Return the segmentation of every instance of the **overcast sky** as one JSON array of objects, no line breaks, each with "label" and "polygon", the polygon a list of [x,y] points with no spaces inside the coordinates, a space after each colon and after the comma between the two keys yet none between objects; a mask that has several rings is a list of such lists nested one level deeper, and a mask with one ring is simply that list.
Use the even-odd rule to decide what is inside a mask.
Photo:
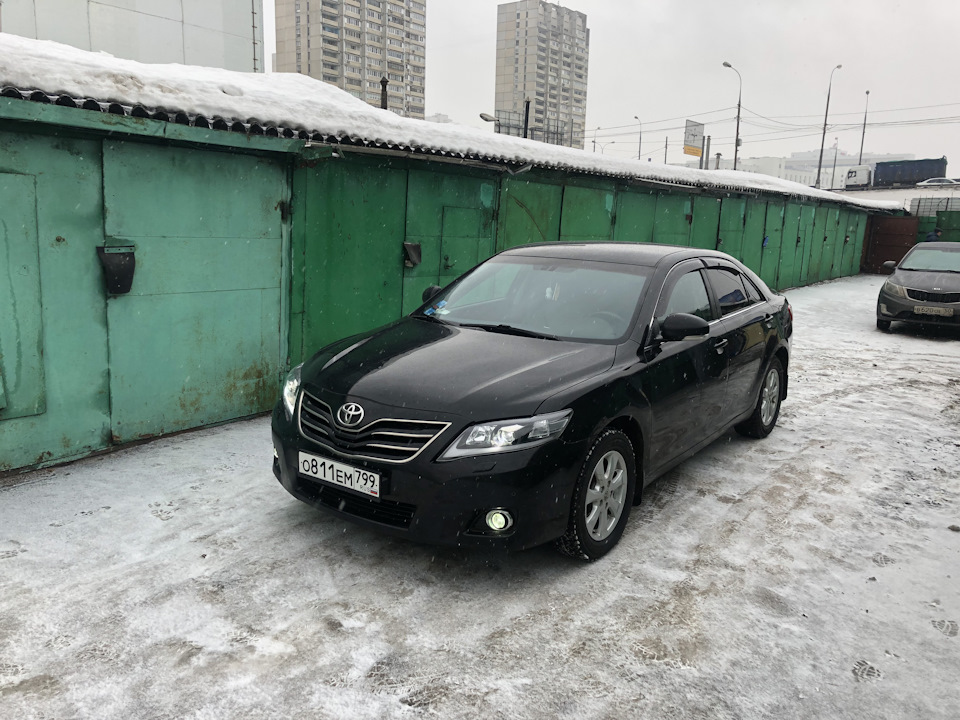
[{"label": "overcast sky", "polygon": [[[960,28],[960,0],[623,0],[564,0],[561,5],[586,13],[590,33],[586,150],[592,150],[594,133],[607,154],[636,158],[641,118],[643,156],[663,161],[665,140],[669,138],[668,162],[679,163],[692,159],[682,154],[682,127],[686,118],[703,122],[714,151],[732,159],[738,87],[737,74],[721,65],[728,60],[743,78],[740,157],[783,156],[796,151],[819,150],[829,78],[833,67],[843,64],[834,74],[824,164],[837,137],[840,153],[859,155],[867,89],[870,93],[864,152],[908,153],[920,158],[947,156],[954,161],[947,174],[960,177],[960,87],[956,81],[960,58],[956,45]],[[497,0],[427,0],[426,114],[442,113],[459,123],[490,128],[477,115],[493,112]],[[273,16],[273,0],[264,0],[265,15]]]}]

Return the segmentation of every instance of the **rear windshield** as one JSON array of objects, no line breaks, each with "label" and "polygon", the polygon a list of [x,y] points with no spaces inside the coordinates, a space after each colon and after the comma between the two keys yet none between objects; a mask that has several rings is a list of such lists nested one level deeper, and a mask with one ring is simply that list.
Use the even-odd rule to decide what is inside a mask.
[{"label": "rear windshield", "polygon": [[946,249],[917,246],[906,256],[899,266],[899,269],[956,272],[960,272],[960,243],[956,249],[952,248]]}]

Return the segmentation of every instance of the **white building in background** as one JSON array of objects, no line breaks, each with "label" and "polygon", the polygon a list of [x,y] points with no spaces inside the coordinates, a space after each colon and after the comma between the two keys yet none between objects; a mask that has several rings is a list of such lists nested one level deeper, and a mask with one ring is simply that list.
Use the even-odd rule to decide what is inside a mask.
[{"label": "white building in background", "polygon": [[0,31],[35,39],[55,41],[89,51],[102,51],[117,57],[148,63],[174,63],[222,68],[235,71],[264,72],[262,0],[1,0],[0,5]]},{"label": "white building in background", "polygon": [[277,48],[274,71],[301,73],[337,86],[376,107],[381,107],[381,78],[387,78],[387,108],[403,116],[423,119],[425,112],[425,64],[426,0],[276,0],[276,26]]},{"label": "white building in background", "polygon": [[501,133],[518,135],[522,133],[526,104],[529,99],[528,137],[554,144],[583,148],[586,110],[589,45],[589,32],[586,15],[543,0],[520,0],[498,6],[495,102],[494,108]]}]

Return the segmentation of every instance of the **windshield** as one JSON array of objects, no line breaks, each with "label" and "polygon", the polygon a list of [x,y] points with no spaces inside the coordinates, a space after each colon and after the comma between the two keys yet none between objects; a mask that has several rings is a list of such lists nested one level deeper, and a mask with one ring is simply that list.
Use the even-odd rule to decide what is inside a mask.
[{"label": "windshield", "polygon": [[614,341],[622,337],[629,331],[652,268],[578,260],[501,256],[484,263],[452,287],[436,296],[419,314],[436,318],[445,322],[497,331],[574,340]]},{"label": "windshield", "polygon": [[960,272],[960,243],[956,249],[933,248],[917,246],[906,256],[899,266],[899,269],[956,272]]}]

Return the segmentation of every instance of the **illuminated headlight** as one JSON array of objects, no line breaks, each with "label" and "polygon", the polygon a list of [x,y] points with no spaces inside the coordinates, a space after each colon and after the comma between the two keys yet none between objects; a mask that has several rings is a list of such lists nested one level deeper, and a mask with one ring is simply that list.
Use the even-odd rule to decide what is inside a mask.
[{"label": "illuminated headlight", "polygon": [[296,404],[297,398],[301,383],[301,375],[302,363],[293,368],[287,376],[284,382],[282,390],[282,400],[285,412],[288,420],[292,419]]},{"label": "illuminated headlight", "polygon": [[883,291],[891,295],[905,298],[907,296],[905,288],[892,282],[891,280],[887,280],[883,286]]},{"label": "illuminated headlight", "polygon": [[530,418],[508,420],[474,425],[468,428],[445,450],[439,459],[446,460],[462,457],[519,450],[540,445],[558,437],[566,427],[572,415],[572,409],[541,415]]}]

